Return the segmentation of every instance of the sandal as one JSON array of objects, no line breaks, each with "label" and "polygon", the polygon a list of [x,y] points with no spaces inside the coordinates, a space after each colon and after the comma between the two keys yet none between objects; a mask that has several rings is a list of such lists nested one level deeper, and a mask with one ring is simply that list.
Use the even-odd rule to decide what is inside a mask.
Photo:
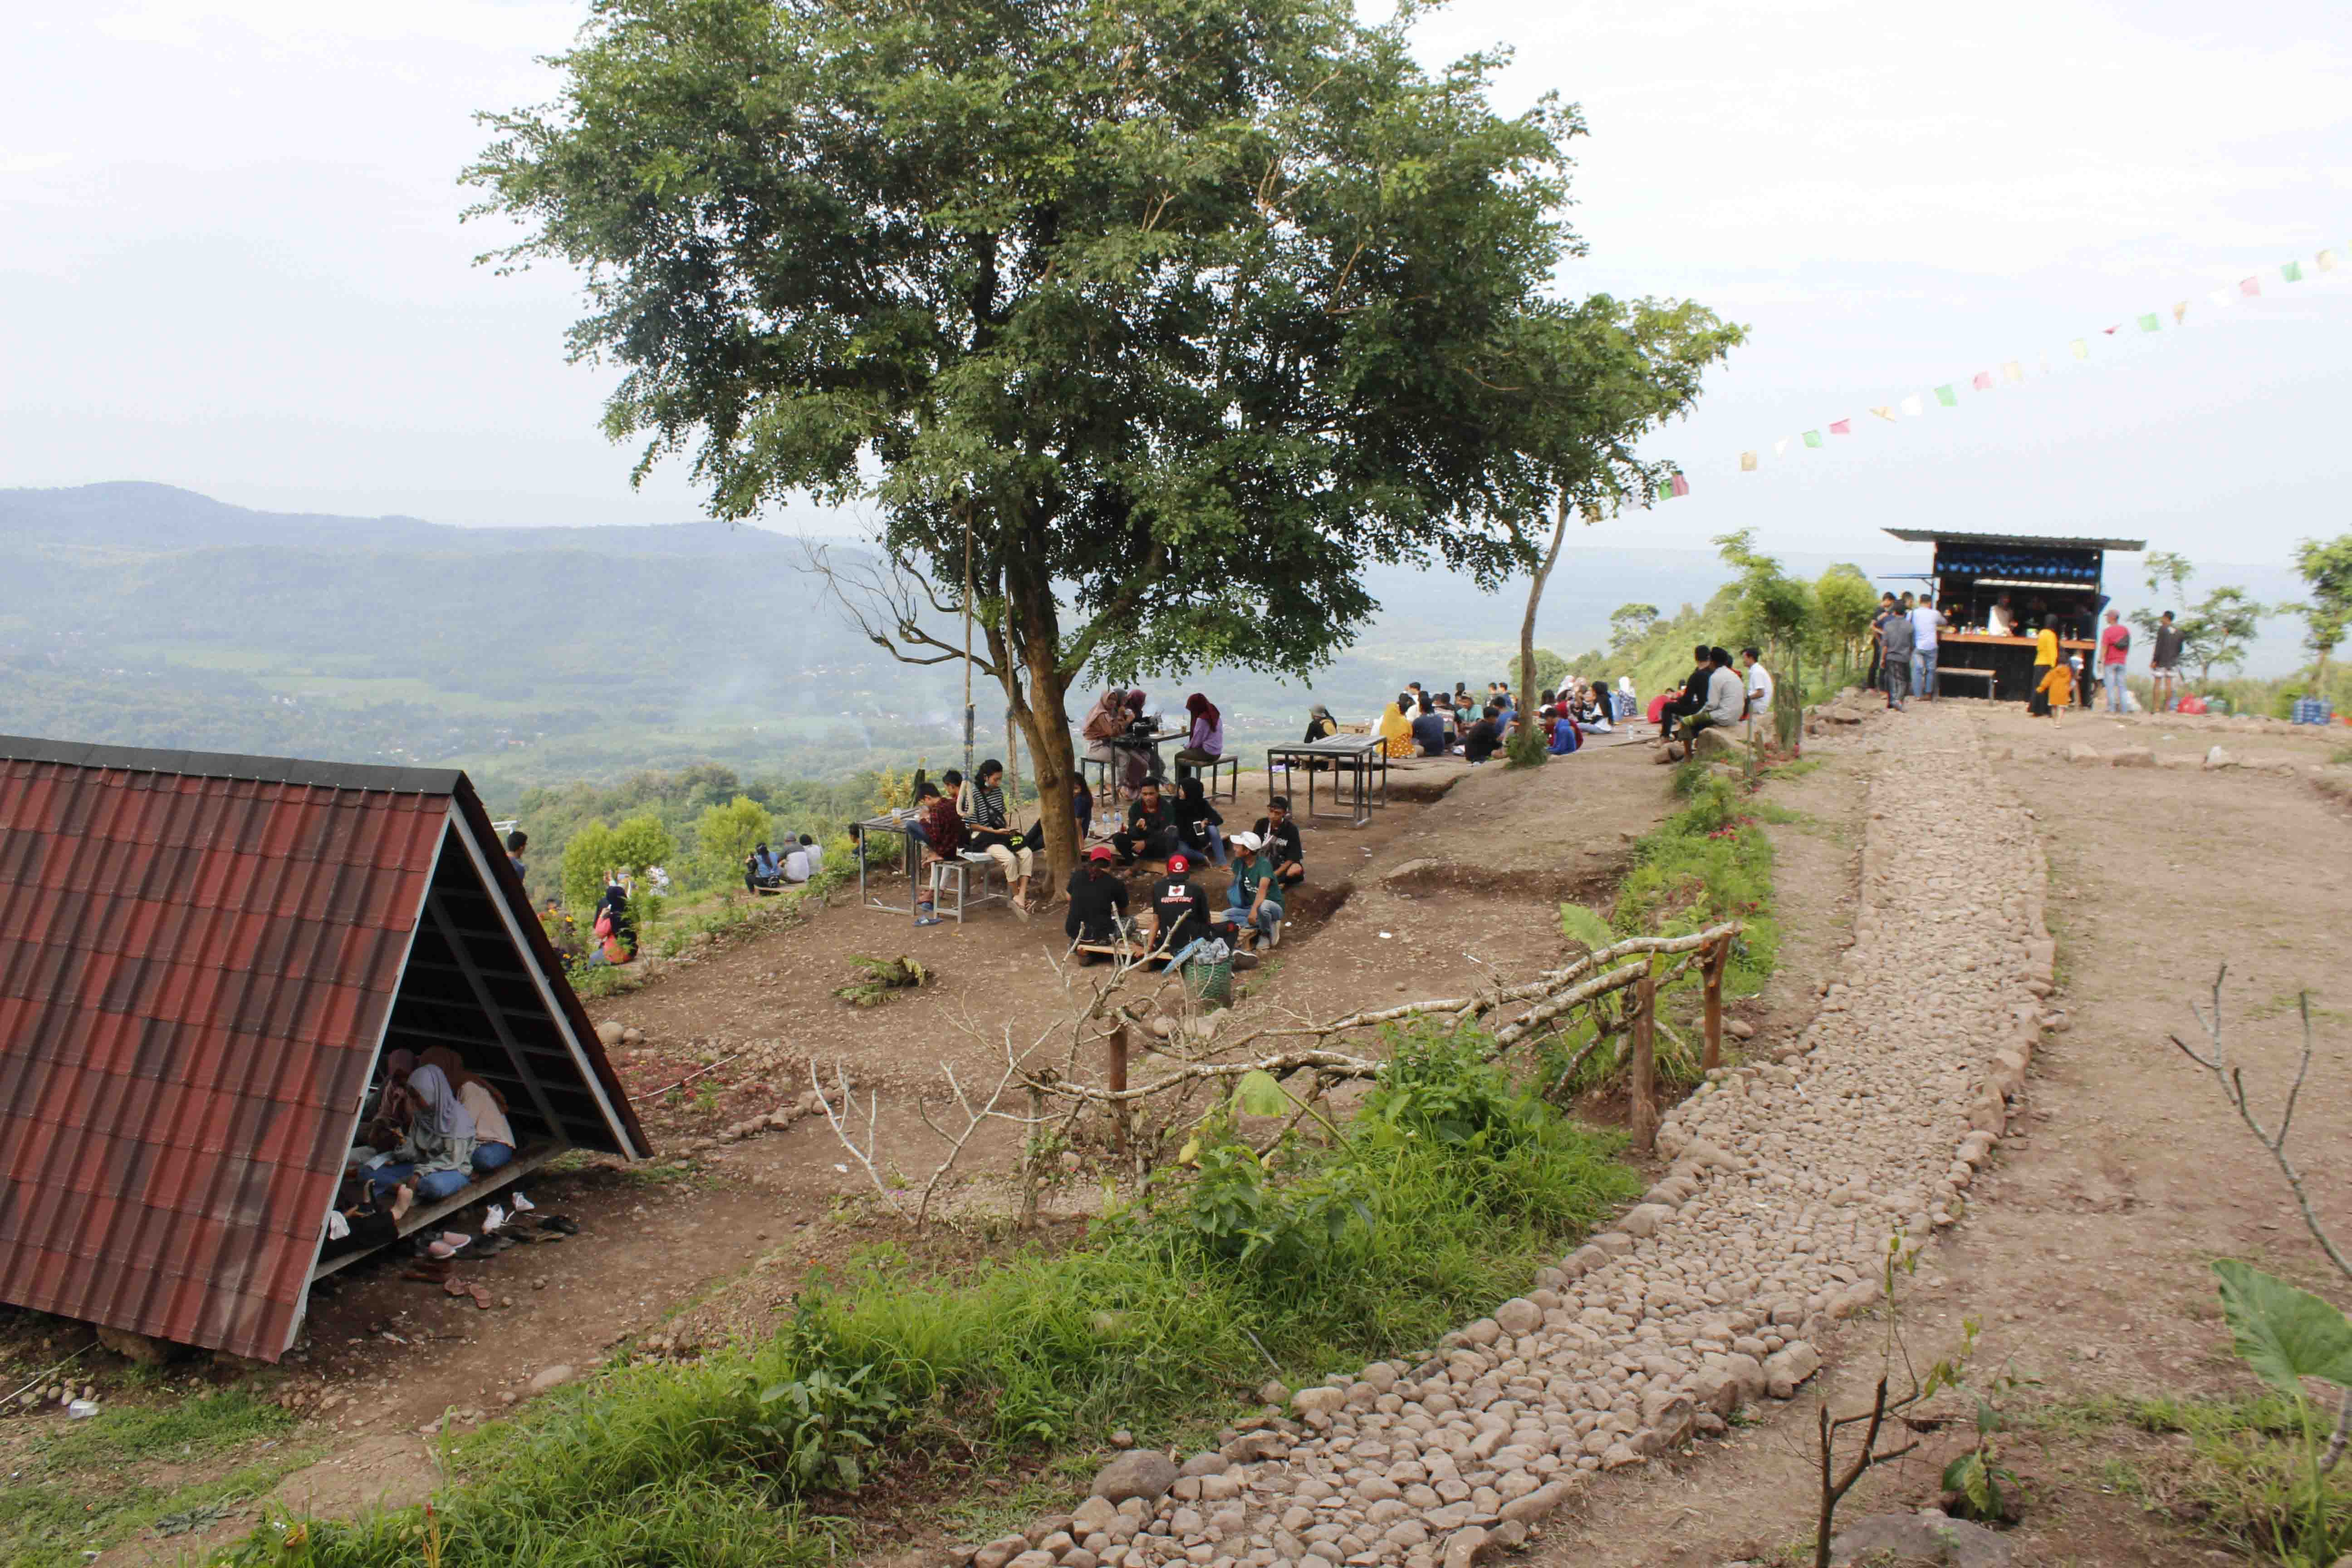
[{"label": "sandal", "polygon": [[543,1229],[565,1235],[577,1235],[581,1229],[573,1220],[559,1215],[542,1215],[539,1223]]}]

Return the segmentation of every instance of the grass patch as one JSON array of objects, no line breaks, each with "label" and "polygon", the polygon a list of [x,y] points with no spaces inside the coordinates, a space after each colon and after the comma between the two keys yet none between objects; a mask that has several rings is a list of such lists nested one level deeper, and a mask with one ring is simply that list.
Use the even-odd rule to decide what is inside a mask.
[{"label": "grass patch", "polygon": [[1202,1126],[1192,1163],[1156,1174],[1135,1203],[1097,1223],[1087,1245],[1054,1254],[1036,1249],[925,1278],[898,1255],[879,1252],[802,1291],[789,1327],[765,1342],[717,1352],[692,1365],[618,1366],[452,1445],[462,1482],[422,1510],[343,1523],[281,1521],[249,1539],[238,1562],[317,1568],[590,1568],[651,1563],[781,1568],[813,1562],[837,1544],[813,1509],[864,1479],[889,1447],[961,1452],[984,1464],[1038,1450],[1091,1448],[1116,1426],[1150,1443],[1214,1423],[1274,1371],[1298,1384],[1382,1356],[1423,1352],[1467,1317],[1525,1288],[1534,1271],[1640,1186],[1605,1136],[1570,1121],[1485,1059],[1486,1037],[1423,1029],[1395,1040],[1391,1066],[1328,1144],[1290,1138],[1261,1150],[1236,1137],[1230,1106]]},{"label": "grass patch", "polygon": [[[69,1423],[32,1440],[25,1463],[0,1490],[0,1560],[21,1568],[66,1568],[159,1523],[201,1525],[215,1504],[246,1503],[267,1493],[287,1474],[317,1458],[315,1450],[282,1446],[294,1419],[280,1408],[233,1389],[211,1399],[181,1398],[163,1405],[109,1407],[88,1421]],[[155,1483],[142,1469],[199,1461],[249,1448],[255,1452],[249,1462],[217,1479],[183,1487]]]}]

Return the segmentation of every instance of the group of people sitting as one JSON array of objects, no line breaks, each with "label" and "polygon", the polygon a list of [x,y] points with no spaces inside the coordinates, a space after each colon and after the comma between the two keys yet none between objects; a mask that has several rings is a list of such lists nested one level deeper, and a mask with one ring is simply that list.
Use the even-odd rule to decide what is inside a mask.
[{"label": "group of people sitting", "polygon": [[[1197,777],[1185,780],[1176,802],[1164,801],[1157,785],[1147,779],[1127,814],[1126,824],[1108,842],[1094,845],[1069,880],[1065,934],[1081,946],[1127,942],[1180,963],[1198,942],[1214,939],[1243,952],[1279,944],[1286,893],[1305,880],[1303,841],[1286,798],[1276,795],[1250,830],[1224,835],[1221,817],[1202,795]],[[1162,860],[1168,868],[1147,905],[1129,917],[1130,894],[1125,869],[1142,860]],[[1192,875],[1208,864],[1230,872],[1224,909],[1219,913]]]},{"label": "group of people sitting", "polygon": [[1043,842],[1040,826],[1015,827],[1009,814],[1001,760],[985,760],[968,781],[958,769],[948,769],[936,784],[918,774],[915,817],[906,827],[919,871],[916,924],[938,924],[936,903],[947,863],[959,857],[981,853],[996,863],[1007,880],[1010,907],[1024,922],[1032,914],[1031,886],[1036,854]]},{"label": "group of people sitting", "polygon": [[[1490,681],[1484,702],[1475,702],[1465,683],[1457,682],[1452,692],[1430,693],[1415,681],[1385,708],[1374,729],[1391,758],[1459,756],[1475,764],[1488,762],[1510,737],[1531,722],[1538,725],[1549,752],[1563,755],[1580,748],[1586,734],[1611,731],[1620,715],[1615,700],[1607,689],[1574,677],[1559,691],[1543,690],[1532,718],[1522,711],[1507,681]],[[1314,711],[1319,721],[1328,718],[1328,710],[1318,705]],[[1630,689],[1623,700],[1630,712]]]},{"label": "group of people sitting", "polygon": [[453,1049],[439,1046],[419,1053],[396,1048],[384,1054],[383,1078],[364,1115],[361,1138],[346,1160],[347,1170],[364,1178],[379,1195],[404,1187],[415,1197],[435,1201],[457,1191],[476,1177],[504,1168],[514,1157],[516,1142],[502,1093],[466,1066]]},{"label": "group of people sitting", "polygon": [[1728,649],[1702,644],[1694,647],[1695,667],[1679,690],[1656,700],[1653,717],[1660,723],[1660,741],[1671,750],[1687,747],[1700,731],[1709,728],[1738,729],[1751,718],[1768,714],[1772,707],[1775,685],[1757,647],[1743,647],[1738,668]]},{"label": "group of people sitting", "polygon": [[807,883],[824,866],[824,847],[809,835],[803,832],[782,858],[776,855],[764,841],[758,843],[747,858],[744,867],[745,889],[755,894],[773,894],[786,886]]},{"label": "group of people sitting", "polygon": [[[1105,692],[1088,712],[1081,731],[1088,758],[1105,764],[1115,793],[1133,794],[1147,781],[1165,782],[1165,771],[1158,752],[1160,716],[1147,713],[1148,695],[1139,689],[1117,688]],[[1222,711],[1203,692],[1194,692],[1186,699],[1186,730],[1174,759],[1179,782],[1212,766],[1223,757],[1225,742]]]}]

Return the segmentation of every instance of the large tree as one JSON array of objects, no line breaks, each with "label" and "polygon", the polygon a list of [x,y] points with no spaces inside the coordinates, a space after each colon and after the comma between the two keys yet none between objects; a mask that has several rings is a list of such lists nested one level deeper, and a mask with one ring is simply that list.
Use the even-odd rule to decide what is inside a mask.
[{"label": "large tree", "polygon": [[[1490,584],[1537,562],[1522,523],[1548,511],[1578,466],[1551,450],[1575,421],[1530,410],[1591,381],[1558,358],[1579,340],[1544,290],[1577,242],[1560,220],[1577,111],[1553,99],[1504,116],[1486,98],[1494,56],[1424,72],[1398,23],[1365,27],[1340,0],[599,0],[552,105],[490,118],[498,136],[470,174],[528,235],[505,258],[558,258],[584,269],[593,310],[573,329],[574,354],[625,366],[604,424],[655,460],[687,451],[720,515],[747,517],[792,492],[881,501],[880,550],[921,585],[921,605],[979,618],[981,668],[999,680],[1033,750],[1050,853],[1059,868],[1076,860],[1068,690],[1089,668],[1121,674],[1223,662],[1303,671],[1328,658],[1373,609],[1363,574],[1370,562],[1433,561]],[[940,661],[962,649],[911,612],[879,627],[903,658]]]},{"label": "large tree", "polygon": [[2303,605],[2292,607],[2305,616],[2306,644],[2315,654],[2313,691],[2325,695],[2328,664],[2334,649],[2342,641],[2352,620],[2352,532],[2327,542],[2306,539],[2298,543],[2294,560],[2311,595]]}]

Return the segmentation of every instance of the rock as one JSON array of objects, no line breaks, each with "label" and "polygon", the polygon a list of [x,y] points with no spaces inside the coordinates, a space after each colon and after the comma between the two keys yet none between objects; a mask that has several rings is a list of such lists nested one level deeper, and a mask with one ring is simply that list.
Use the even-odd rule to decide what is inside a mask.
[{"label": "rock", "polygon": [[1717,725],[1700,731],[1691,743],[1693,755],[1709,758],[1719,757],[1743,761],[1749,754],[1748,748],[1734,731]]},{"label": "rock", "polygon": [[1179,1471],[1180,1478],[1192,1478],[1222,1475],[1229,1468],[1229,1462],[1222,1454],[1212,1452],[1202,1452],[1184,1461]]},{"label": "rock", "polygon": [[1743,1018],[1732,1018],[1726,1023],[1726,1028],[1732,1037],[1745,1041],[1753,1038],[1757,1031],[1753,1024]]},{"label": "rock", "polygon": [[1479,1561],[1488,1545],[1488,1534],[1485,1529],[1473,1525],[1457,1531],[1447,1539],[1442,1561],[1444,1568],[1470,1568]]},{"label": "rock", "polygon": [[571,1381],[576,1376],[576,1370],[569,1363],[557,1363],[542,1369],[530,1379],[529,1388],[533,1394],[544,1393]]},{"label": "rock", "polygon": [[1099,1531],[1108,1531],[1120,1516],[1114,1503],[1107,1498],[1097,1495],[1091,1495],[1082,1500],[1073,1511],[1071,1531],[1081,1539]]},{"label": "rock", "polygon": [[1515,1338],[1533,1333],[1542,1326],[1543,1310],[1532,1301],[1520,1298],[1506,1302],[1496,1310],[1494,1320],[1502,1331]]},{"label": "rock", "polygon": [[1943,1564],[1950,1568],[2006,1568],[2011,1561],[2011,1547],[2002,1536],[1982,1526],[1951,1518],[1933,1508],[1916,1514],[1882,1514],[1856,1520],[1832,1539],[1831,1562],[1838,1565],[1874,1563],[1883,1559]]},{"label": "rock", "polygon": [[605,1047],[616,1047],[624,1042],[625,1026],[616,1020],[608,1019],[599,1024],[596,1028],[598,1039]]},{"label": "rock", "polygon": [[1258,1398],[1266,1405],[1279,1406],[1287,1404],[1291,1396],[1291,1391],[1279,1381],[1270,1381],[1258,1391]]},{"label": "rock", "polygon": [[1498,1511],[1505,1521],[1538,1522],[1556,1510],[1567,1497],[1568,1486],[1560,1480],[1552,1480],[1520,1497],[1506,1501]]},{"label": "rock", "polygon": [[2067,762],[2079,765],[2101,765],[2105,761],[2095,749],[2084,744],[2076,743],[2069,747],[2066,756]]},{"label": "rock", "polygon": [[2111,766],[2123,767],[2152,768],[2156,766],[2156,758],[2153,751],[2146,747],[2125,747],[2111,754],[2108,760]]},{"label": "rock", "polygon": [[2203,770],[2215,771],[2238,766],[2237,759],[2226,749],[2218,744],[2210,748],[2202,763]]},{"label": "rock", "polygon": [[1635,1239],[1646,1238],[1654,1235],[1661,1225],[1672,1219],[1675,1211],[1664,1204],[1644,1203],[1629,1209],[1619,1222],[1619,1229]]},{"label": "rock", "polygon": [[1178,1466],[1165,1455],[1155,1450],[1135,1450],[1118,1456],[1098,1472],[1090,1489],[1092,1495],[1116,1504],[1134,1498],[1154,1502],[1166,1494],[1179,1478]]},{"label": "rock", "polygon": [[1800,1340],[1789,1343],[1764,1360],[1763,1368],[1768,1393],[1774,1398],[1785,1400],[1793,1397],[1796,1388],[1809,1379],[1821,1366],[1821,1355],[1810,1342]]},{"label": "rock", "polygon": [[1643,1456],[1628,1443],[1617,1442],[1608,1446],[1600,1456],[1600,1467],[1606,1470],[1613,1470],[1633,1467],[1643,1462]]},{"label": "rock", "polygon": [[642,1030],[633,1026],[624,1030],[623,1044],[634,1047],[644,1043],[646,1037]]},{"label": "rock", "polygon": [[1325,1385],[1299,1390],[1292,1395],[1291,1405],[1303,1415],[1319,1412],[1329,1414],[1344,1407],[1347,1396],[1344,1390]]},{"label": "rock", "polygon": [[105,1325],[98,1325],[95,1331],[99,1342],[107,1349],[142,1366],[162,1366],[167,1358],[169,1347],[166,1342],[131,1331]]},{"label": "rock", "polygon": [[1655,1434],[1657,1449],[1661,1451],[1679,1447],[1689,1440],[1693,1433],[1696,1405],[1690,1394],[1672,1388],[1654,1389],[1644,1394],[1642,1408],[1643,1426]]}]

